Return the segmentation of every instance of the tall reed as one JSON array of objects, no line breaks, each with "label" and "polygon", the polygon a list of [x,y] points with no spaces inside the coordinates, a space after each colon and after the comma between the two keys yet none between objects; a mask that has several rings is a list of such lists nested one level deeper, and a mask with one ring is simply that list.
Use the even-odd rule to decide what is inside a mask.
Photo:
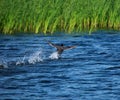
[{"label": "tall reed", "polygon": [[116,30],[120,30],[120,8],[119,3],[120,5],[120,0],[0,0],[0,32],[5,33],[11,34],[17,32],[24,32],[43,33],[53,33],[59,31],[67,32],[69,33],[74,32],[87,31],[91,32],[95,30],[102,29],[107,29],[107,30],[111,29]]}]

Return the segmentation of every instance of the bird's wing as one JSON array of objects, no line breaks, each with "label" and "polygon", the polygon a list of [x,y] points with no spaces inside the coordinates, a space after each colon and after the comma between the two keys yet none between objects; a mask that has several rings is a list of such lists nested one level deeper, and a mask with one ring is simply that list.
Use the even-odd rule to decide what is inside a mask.
[{"label": "bird's wing", "polygon": [[76,48],[76,46],[66,46],[68,47],[64,47],[64,51],[65,50]]}]

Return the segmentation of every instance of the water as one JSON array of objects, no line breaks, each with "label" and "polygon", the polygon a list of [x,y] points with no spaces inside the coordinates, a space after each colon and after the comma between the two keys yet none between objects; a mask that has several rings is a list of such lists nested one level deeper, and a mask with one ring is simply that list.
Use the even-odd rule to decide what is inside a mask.
[{"label": "water", "polygon": [[[60,34],[52,36],[28,35],[17,35],[13,36],[5,35],[0,35],[0,65],[5,68],[0,68],[0,100],[11,99],[33,100],[37,99],[42,100],[120,100],[120,32],[101,32],[95,33],[91,35],[68,35]],[[55,48],[48,45],[44,40],[44,39],[52,41],[54,43],[63,43],[68,46],[73,45],[77,45],[77,48],[65,51],[62,55],[60,59],[51,59],[50,56],[54,51],[55,53]]]}]

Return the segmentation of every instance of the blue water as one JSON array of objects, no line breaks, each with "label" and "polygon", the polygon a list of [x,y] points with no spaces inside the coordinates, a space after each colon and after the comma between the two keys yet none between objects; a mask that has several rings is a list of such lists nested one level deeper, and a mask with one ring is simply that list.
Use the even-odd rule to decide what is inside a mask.
[{"label": "blue water", "polygon": [[[10,99],[13,100],[19,99],[23,100],[37,100],[35,99],[42,100],[120,100],[120,32],[108,32],[100,31],[102,32],[97,32],[90,35],[80,35],[76,34],[72,35],[67,35],[60,33],[55,34],[57,35],[49,36],[37,35],[33,34],[27,35],[29,34],[21,35],[0,35],[0,65],[4,67],[0,69],[0,100]],[[58,44],[62,43],[66,45],[66,46],[75,45],[77,46],[77,48],[65,51],[62,55],[60,59],[50,59],[49,57],[54,51],[55,53],[55,48],[48,45],[44,39],[52,41],[54,43]]]}]

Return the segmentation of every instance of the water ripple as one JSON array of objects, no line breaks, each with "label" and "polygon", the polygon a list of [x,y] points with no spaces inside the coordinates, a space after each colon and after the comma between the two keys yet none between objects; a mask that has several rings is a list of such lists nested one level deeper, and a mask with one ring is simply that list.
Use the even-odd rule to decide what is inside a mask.
[{"label": "water ripple", "polygon": [[[120,45],[120,34],[109,34],[105,32],[97,32],[100,34],[84,35],[71,35],[47,36],[33,35],[27,36],[29,35],[4,36],[0,37],[0,43],[1,41],[0,50],[0,67],[1,65],[0,72],[0,100],[11,99],[19,99],[23,100],[28,99],[50,100],[107,100],[119,100],[120,96],[119,97],[120,85],[119,87],[120,81],[119,79],[120,75],[120,49],[119,51]],[[43,39],[51,40],[55,43],[60,44],[62,41],[66,45],[77,45],[77,48],[71,50],[65,51],[62,55],[60,59],[55,59],[53,60],[49,58],[50,54],[56,50],[49,46]],[[8,68],[4,68],[5,65]]]}]

